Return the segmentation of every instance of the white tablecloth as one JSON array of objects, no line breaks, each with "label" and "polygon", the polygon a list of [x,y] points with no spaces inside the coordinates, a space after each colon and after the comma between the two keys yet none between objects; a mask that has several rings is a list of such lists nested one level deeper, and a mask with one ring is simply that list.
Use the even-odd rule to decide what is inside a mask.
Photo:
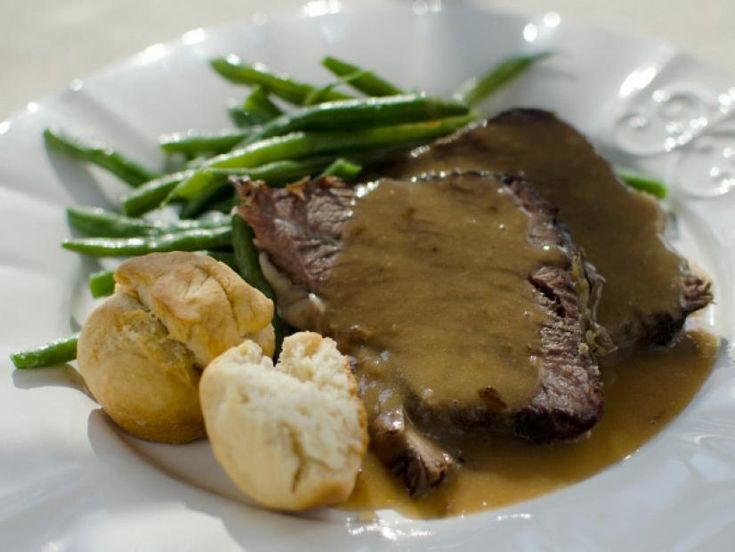
[{"label": "white tablecloth", "polygon": [[[211,26],[247,18],[257,12],[298,9],[305,0],[106,0],[0,0],[0,120],[24,106],[27,101],[40,98],[64,87],[72,78],[84,76],[106,65],[141,50],[150,44],[172,39],[193,28]],[[735,83],[735,3],[731,0],[485,0],[488,4],[529,13],[556,11],[564,18],[651,34],[671,42],[732,74]]]}]

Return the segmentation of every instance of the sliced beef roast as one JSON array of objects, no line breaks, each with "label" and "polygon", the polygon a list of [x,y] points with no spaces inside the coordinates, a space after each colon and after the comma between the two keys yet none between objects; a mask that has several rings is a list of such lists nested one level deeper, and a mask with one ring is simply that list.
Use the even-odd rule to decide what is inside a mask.
[{"label": "sliced beef roast", "polygon": [[[518,177],[473,172],[458,172],[444,175],[424,176],[415,185],[437,185],[444,194],[463,194],[468,206],[474,206],[474,198],[493,188],[510,196],[515,209],[524,215],[526,232],[522,239],[551,256],[523,278],[532,302],[543,315],[535,318],[529,312],[507,312],[508,319],[522,315],[530,317],[537,343],[528,348],[526,362],[538,367],[538,379],[528,401],[509,408],[505,396],[489,385],[468,390],[459,386],[458,400],[433,400],[422,385],[422,374],[396,376],[400,371],[375,376],[375,367],[390,340],[357,323],[347,331],[333,331],[328,323],[330,306],[320,298],[330,295],[330,278],[335,274],[345,242],[361,232],[360,226],[349,226],[356,203],[370,188],[352,188],[330,177],[277,189],[245,181],[238,184],[243,202],[240,212],[255,232],[265,274],[276,290],[281,314],[295,327],[333,333],[342,350],[354,356],[362,393],[368,407],[373,448],[387,465],[402,479],[412,494],[420,495],[437,485],[456,468],[461,451],[444,449],[441,436],[484,430],[507,431],[539,443],[574,438],[589,430],[601,416],[603,400],[600,378],[594,352],[605,352],[611,345],[606,335],[595,322],[593,312],[599,293],[599,277],[584,260],[563,226],[557,222],[555,208],[539,197],[532,186]],[[436,249],[430,237],[445,230],[429,217],[417,217],[409,207],[400,231],[415,235],[416,259],[431,255]],[[472,243],[469,234],[465,255],[498,255],[490,243]],[[465,298],[466,304],[479,312],[493,301],[492,297]],[[398,384],[390,379],[402,378],[398,400],[385,400],[386,392],[395,390]],[[364,279],[380,285],[380,274],[368,268]],[[525,351],[526,343],[500,345]],[[470,365],[457,367],[469,373],[481,369]],[[392,181],[380,181],[376,186],[388,186]],[[457,290],[462,290],[461,274]]]},{"label": "sliced beef roast", "polygon": [[497,171],[521,176],[532,182],[541,196],[559,209],[559,218],[569,229],[573,238],[606,281],[598,311],[598,321],[606,327],[617,346],[622,349],[640,346],[668,344],[681,328],[688,314],[709,304],[712,298],[709,282],[689,271],[687,262],[670,249],[661,235],[665,223],[663,212],[653,199],[626,186],[617,179],[611,167],[581,134],[551,113],[539,110],[515,109],[501,114],[477,126],[438,140],[381,169],[378,173],[396,178],[409,178],[423,173],[457,169]]}]

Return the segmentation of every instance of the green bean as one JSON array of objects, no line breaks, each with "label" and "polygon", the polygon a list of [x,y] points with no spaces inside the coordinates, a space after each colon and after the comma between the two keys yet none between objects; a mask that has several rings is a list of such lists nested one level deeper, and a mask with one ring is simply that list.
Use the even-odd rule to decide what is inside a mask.
[{"label": "green bean", "polygon": [[[207,164],[207,168],[249,168],[286,159],[296,159],[312,155],[337,154],[374,148],[384,148],[421,142],[445,135],[466,125],[473,120],[473,116],[467,115],[417,123],[385,126],[351,131],[293,132],[284,136],[268,138],[233,151],[213,158]],[[185,180],[173,191],[178,195],[183,195],[189,186]]]},{"label": "green bean", "polygon": [[72,361],[76,358],[76,354],[78,333],[71,336],[53,341],[39,347],[18,352],[11,354],[10,358],[16,369],[29,369],[54,366]]},{"label": "green bean", "polygon": [[138,218],[132,218],[115,214],[100,208],[92,207],[68,207],[67,212],[67,218],[70,225],[75,229],[87,236],[110,237],[124,237],[144,235],[153,232],[153,224]]},{"label": "green bean", "polygon": [[269,99],[268,95],[264,88],[260,86],[256,86],[251,91],[244,101],[242,108],[244,112],[248,114],[251,120],[258,124],[265,123],[281,115],[283,111]]},{"label": "green bean", "polygon": [[103,270],[91,274],[88,279],[88,286],[93,298],[98,298],[111,295],[114,291],[115,286],[114,275],[114,270]]},{"label": "green bean", "polygon": [[[238,128],[248,129],[258,126],[273,119],[283,113],[266,95],[264,100],[269,103],[256,106],[247,103],[242,106],[232,106],[227,109],[231,120]],[[261,87],[255,87],[254,90],[261,90]]]},{"label": "green bean", "polygon": [[142,255],[153,252],[182,251],[195,251],[205,249],[217,249],[231,246],[231,226],[221,226],[207,229],[198,228],[153,236],[125,238],[85,238],[64,240],[61,245],[66,249],[90,256],[125,256]]},{"label": "green bean", "polygon": [[125,214],[129,216],[139,216],[159,207],[177,185],[193,175],[196,172],[192,169],[169,175],[150,181],[123,197],[122,202],[122,209]]},{"label": "green bean", "polygon": [[338,158],[324,170],[320,176],[334,176],[346,181],[352,181],[359,175],[362,170],[362,166],[359,165],[346,160],[342,158]]},{"label": "green bean", "polygon": [[238,270],[243,279],[251,285],[259,290],[272,300],[275,298],[274,292],[262,273],[258,260],[259,252],[253,243],[254,235],[252,230],[248,224],[238,215],[232,215],[232,224],[233,249]]},{"label": "green bean", "polygon": [[[220,189],[226,185],[231,174],[223,171],[217,171],[205,167],[193,173],[188,179],[183,181],[172,190],[169,197],[173,199],[177,198],[191,200],[196,200],[206,193],[211,197],[212,193]],[[184,219],[188,213],[182,213]]]},{"label": "green bean", "polygon": [[254,86],[242,105],[228,107],[228,112],[233,123],[240,128],[247,128],[260,125],[284,113],[268,96],[267,90],[260,86]]},{"label": "green bean", "polygon": [[[222,76],[231,82],[255,86],[261,86],[264,90],[293,104],[301,105],[309,94],[317,88],[311,85],[295,81],[286,75],[273,73],[261,64],[249,65],[242,63],[238,57],[232,55],[225,58],[218,58],[211,61],[211,66]],[[345,99],[350,96],[333,90],[328,96],[329,100]]]},{"label": "green bean", "polygon": [[208,208],[211,211],[216,211],[225,214],[231,214],[232,210],[235,205],[234,199],[230,197],[231,198],[225,198],[221,200],[215,202],[209,205]]},{"label": "green bean", "polygon": [[183,204],[180,212],[180,216],[185,219],[198,217],[203,213],[210,210],[221,210],[229,213],[233,206],[232,199],[232,190],[226,188],[227,178],[220,182],[222,183],[209,189],[203,194]]},{"label": "green bean", "polygon": [[[253,242],[254,234],[251,228],[239,215],[235,214],[232,218],[232,240],[237,272],[249,284],[259,290],[274,302],[276,301],[275,293],[263,274],[259,262],[259,253]],[[283,327],[275,308],[272,322],[276,337],[275,354],[278,355],[283,338]]]},{"label": "green bean", "polygon": [[350,86],[361,92],[369,96],[387,96],[400,94],[404,93],[401,89],[381,78],[371,71],[365,71],[357,66],[327,55],[322,61],[322,65],[338,77],[342,77],[359,72],[364,73],[360,77],[354,79],[349,82]]},{"label": "green bean", "polygon": [[510,58],[503,61],[481,77],[472,79],[463,84],[454,95],[454,97],[472,107],[486,99],[492,94],[525,71],[536,62],[546,58],[551,54],[547,52],[537,54]]},{"label": "green bean", "polygon": [[251,119],[251,115],[242,108],[242,106],[235,105],[228,107],[228,114],[231,120],[236,127],[241,128],[247,128],[257,124]]},{"label": "green bean", "polygon": [[265,180],[269,186],[276,186],[296,180],[322,170],[330,164],[332,157],[318,157],[299,160],[284,160],[262,165],[258,167],[239,169],[223,169],[205,168],[197,172],[173,191],[172,197],[194,200],[198,198],[203,194],[212,192],[226,186],[229,178],[234,176],[248,177],[253,180]]},{"label": "green bean", "polygon": [[624,171],[619,171],[618,176],[625,184],[633,188],[651,195],[659,199],[665,199],[667,196],[667,187],[663,182],[643,176]]},{"label": "green bean", "polygon": [[327,93],[332,90],[338,87],[349,83],[354,80],[358,79],[366,73],[365,71],[357,71],[324,86],[310,93],[305,100],[303,106],[310,106],[325,102]]},{"label": "green bean", "polygon": [[199,132],[191,130],[184,132],[169,133],[159,137],[159,146],[165,153],[183,153],[190,156],[205,154],[215,154],[227,152],[242,141],[254,131],[251,130],[227,130],[215,132]]},{"label": "green bean", "polygon": [[180,220],[170,223],[152,222],[137,218],[128,217],[107,211],[103,209],[94,207],[69,207],[66,212],[71,226],[87,236],[98,237],[130,237],[150,235],[156,235],[198,228],[210,228],[224,225],[220,219],[190,220]]},{"label": "green bean", "polygon": [[45,142],[48,147],[76,159],[90,163],[106,170],[115,175],[130,185],[136,187],[159,176],[159,174],[127,158],[118,152],[107,146],[98,144],[89,144],[78,139],[47,128],[43,134]]},{"label": "green bean", "polygon": [[376,98],[359,98],[322,103],[315,106],[305,107],[279,117],[264,125],[260,130],[253,133],[245,140],[244,144],[252,143],[265,138],[281,135],[298,130],[353,130],[357,128],[379,127],[385,125],[431,120],[468,114],[469,110],[467,106],[459,102],[427,97],[414,94]]},{"label": "green bean", "polygon": [[203,229],[214,228],[226,225],[228,217],[218,214],[194,220],[180,219],[170,223],[156,223],[154,229],[154,233],[160,234],[165,233],[170,233],[193,229]]}]

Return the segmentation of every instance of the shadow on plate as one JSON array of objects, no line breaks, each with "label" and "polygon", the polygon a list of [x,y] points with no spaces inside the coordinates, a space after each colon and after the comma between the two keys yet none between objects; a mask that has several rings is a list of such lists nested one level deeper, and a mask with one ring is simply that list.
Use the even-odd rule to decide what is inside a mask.
[{"label": "shadow on plate", "polygon": [[[103,485],[107,489],[97,489],[97,495],[105,502],[104,506],[111,514],[118,511],[133,512],[145,505],[145,511],[155,512],[155,506],[168,507],[173,504],[186,510],[218,519],[235,542],[246,549],[274,546],[274,539],[283,539],[280,543],[288,549],[301,550],[301,545],[318,543],[335,531],[346,531],[346,523],[358,515],[327,509],[322,509],[300,514],[283,513],[265,510],[236,499],[205,490],[158,466],[145,456],[131,438],[116,427],[100,408],[90,412],[88,420],[88,437],[97,462],[113,477],[105,478]],[[168,448],[174,453],[185,453],[188,445],[159,445]],[[197,466],[203,471],[213,467],[205,462]],[[202,445],[207,442],[203,440],[193,444]]]},{"label": "shadow on plate", "polygon": [[46,153],[50,164],[58,180],[71,196],[75,205],[92,205],[112,209],[117,209],[101,189],[100,184],[89,169],[82,164],[46,148]]},{"label": "shadow on plate", "polygon": [[29,389],[52,386],[57,387],[64,387],[76,389],[90,396],[78,371],[68,364],[64,364],[53,368],[34,369],[24,370],[14,370],[11,377],[16,388]]}]

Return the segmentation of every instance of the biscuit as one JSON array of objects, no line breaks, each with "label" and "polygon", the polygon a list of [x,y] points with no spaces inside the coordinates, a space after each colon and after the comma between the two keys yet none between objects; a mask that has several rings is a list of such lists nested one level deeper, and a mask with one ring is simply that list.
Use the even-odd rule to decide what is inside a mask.
[{"label": "biscuit", "polygon": [[121,428],[141,438],[166,443],[184,443],[204,436],[204,427],[198,395],[200,372],[195,366],[195,357],[186,347],[170,338],[164,325],[132,296],[120,293],[107,300],[90,315],[80,334],[77,350],[78,365],[86,386],[105,411]]},{"label": "biscuit", "polygon": [[356,391],[356,383],[345,357],[340,354],[332,340],[310,332],[300,332],[284,339],[280,362],[274,367],[272,360],[263,354],[255,343],[247,341],[216,358],[206,369],[200,384],[200,396],[207,432],[216,458],[239,488],[263,505],[274,509],[299,510],[344,501],[351,493],[367,446],[366,413]]},{"label": "biscuit", "polygon": [[135,295],[168,329],[171,338],[186,345],[194,354],[198,364],[203,368],[215,357],[248,337],[261,331],[270,324],[273,314],[273,303],[258,290],[244,282],[241,277],[226,265],[206,256],[183,252],[155,253],[130,259],[120,265],[114,274],[118,290]]}]

